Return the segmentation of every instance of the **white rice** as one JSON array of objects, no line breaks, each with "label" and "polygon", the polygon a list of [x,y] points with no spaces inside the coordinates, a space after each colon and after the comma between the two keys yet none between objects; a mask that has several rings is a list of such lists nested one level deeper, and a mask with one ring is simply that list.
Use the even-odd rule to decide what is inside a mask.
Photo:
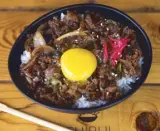
[{"label": "white rice", "polygon": [[87,101],[87,99],[83,96],[77,100],[74,106],[74,107],[79,108],[88,108],[101,106],[106,104],[106,101],[99,100],[93,101]]},{"label": "white rice", "polygon": [[141,56],[138,62],[140,69],[144,63],[143,59],[144,60],[143,56],[142,58]]},{"label": "white rice", "polygon": [[131,88],[130,84],[137,82],[135,81],[139,79],[136,77],[131,77],[125,76],[127,77],[123,77],[117,81],[117,85],[120,89],[120,91],[123,90],[124,92],[128,92]]},{"label": "white rice", "polygon": [[63,19],[65,16],[65,14],[63,13],[61,13],[60,20],[63,21]]},{"label": "white rice", "polygon": [[21,56],[21,63],[23,64],[27,64],[31,58],[31,53],[25,50],[24,52],[23,50],[23,54]]}]

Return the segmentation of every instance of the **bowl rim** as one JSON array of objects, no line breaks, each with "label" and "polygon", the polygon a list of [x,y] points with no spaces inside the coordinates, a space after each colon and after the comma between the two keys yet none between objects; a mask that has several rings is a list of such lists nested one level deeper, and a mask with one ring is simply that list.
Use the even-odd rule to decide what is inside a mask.
[{"label": "bowl rim", "polygon": [[[78,4],[70,5],[58,8],[51,11],[43,15],[35,20],[28,26],[24,30],[19,36],[16,40],[10,52],[8,59],[8,69],[10,76],[11,79],[18,90],[25,96],[32,101],[43,106],[53,110],[68,113],[80,114],[83,113],[90,113],[100,111],[111,107],[120,103],[125,100],[137,91],[142,85],[146,79],[150,70],[152,62],[152,48],[151,43],[148,36],[147,35],[142,27],[132,18],[125,13],[113,7],[105,5],[99,4],[93,4],[87,3],[85,4]],[[20,40],[21,39],[25,36],[27,31],[33,26],[43,19],[52,15],[52,13],[61,12],[62,12],[62,10],[66,11],[67,10],[72,9],[72,8],[76,10],[76,7],[80,7],[81,6],[89,6],[94,8],[95,7],[104,8],[107,10],[111,10],[115,12],[119,15],[121,15],[127,19],[133,24],[134,24],[136,28],[140,31],[147,42],[147,44],[149,51],[150,55],[149,60],[149,67],[145,74],[143,79],[140,83],[140,85],[136,87],[137,88],[129,92],[113,102],[110,102],[102,106],[89,108],[70,108],[56,107],[50,106],[40,102],[37,100],[33,98],[32,98],[23,92],[20,87],[18,87],[13,78],[11,74],[12,74],[10,68],[11,56],[12,52],[14,49],[16,45]]]}]

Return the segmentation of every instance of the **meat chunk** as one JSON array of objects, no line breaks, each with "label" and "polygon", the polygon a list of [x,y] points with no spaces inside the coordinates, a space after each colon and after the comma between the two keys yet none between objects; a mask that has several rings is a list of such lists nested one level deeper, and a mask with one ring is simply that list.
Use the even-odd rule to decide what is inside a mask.
[{"label": "meat chunk", "polygon": [[113,100],[118,97],[120,96],[117,94],[117,87],[115,86],[110,86],[104,89],[101,89],[101,94],[102,92],[101,99],[104,100],[109,100],[107,101]]},{"label": "meat chunk", "polygon": [[135,75],[139,75],[140,77],[139,63],[139,61],[142,55],[140,51],[141,50],[135,49],[133,49],[133,55],[126,55],[125,59],[126,60],[121,63],[123,63],[127,66],[128,65],[129,70],[128,72],[126,68],[128,67],[124,68],[126,74],[128,74],[130,76]]},{"label": "meat chunk", "polygon": [[52,33],[56,35],[58,37],[62,34],[60,26],[60,23],[57,17],[54,17],[53,20],[49,20],[48,23],[51,29],[52,29]]},{"label": "meat chunk", "polygon": [[56,66],[54,65],[50,65],[45,71],[45,78],[48,79],[49,79],[53,76],[57,75],[57,72],[59,74],[60,73],[60,69]]},{"label": "meat chunk", "polygon": [[85,21],[90,28],[90,29],[94,29],[95,27],[95,26],[90,15],[89,14],[85,17]]},{"label": "meat chunk", "polygon": [[131,39],[135,38],[135,31],[131,29],[130,30],[128,26],[127,26],[125,27],[124,27],[121,33],[121,37],[126,38],[130,38]]},{"label": "meat chunk", "polygon": [[63,21],[66,25],[67,25],[73,30],[74,30],[78,29],[79,25],[79,20],[78,16],[76,12],[67,11],[67,14],[64,16]]}]

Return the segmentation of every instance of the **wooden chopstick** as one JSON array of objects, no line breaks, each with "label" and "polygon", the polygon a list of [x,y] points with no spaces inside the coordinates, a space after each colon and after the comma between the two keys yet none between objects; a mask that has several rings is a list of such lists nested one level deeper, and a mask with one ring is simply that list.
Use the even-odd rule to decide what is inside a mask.
[{"label": "wooden chopstick", "polygon": [[33,116],[19,111],[9,107],[1,103],[0,104],[0,111],[2,111],[13,115],[27,120],[33,122],[42,126],[44,126],[52,129],[58,131],[74,131],[70,129],[68,129],[66,128],[52,123],[48,121],[43,120],[39,118]]}]

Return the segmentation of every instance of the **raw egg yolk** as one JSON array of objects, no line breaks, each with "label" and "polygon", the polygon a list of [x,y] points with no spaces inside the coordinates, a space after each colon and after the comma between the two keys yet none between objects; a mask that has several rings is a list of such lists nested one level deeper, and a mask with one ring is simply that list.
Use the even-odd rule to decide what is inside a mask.
[{"label": "raw egg yolk", "polygon": [[93,53],[85,49],[79,48],[72,48],[74,49],[70,49],[63,53],[60,60],[61,66],[62,71],[65,77],[70,80],[77,81],[84,81],[88,79],[86,78],[89,78],[95,70],[97,66],[97,62],[96,58],[93,54]]}]

